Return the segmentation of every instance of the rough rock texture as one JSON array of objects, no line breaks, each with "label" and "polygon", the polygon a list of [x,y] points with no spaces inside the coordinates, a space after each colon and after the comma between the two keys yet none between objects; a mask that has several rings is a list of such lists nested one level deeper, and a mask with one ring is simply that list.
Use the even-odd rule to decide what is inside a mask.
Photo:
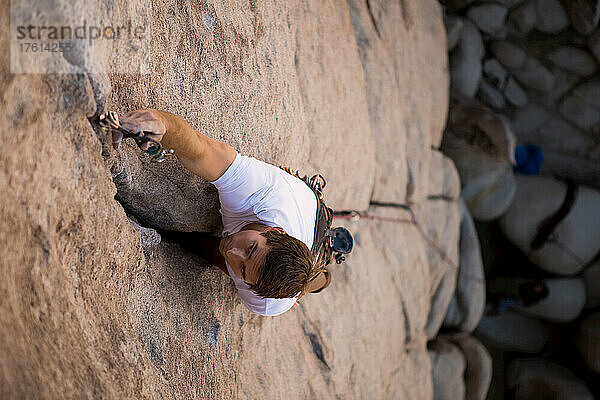
[{"label": "rough rock texture", "polygon": [[[310,2],[301,5],[282,6],[278,11],[238,6],[233,14],[230,7],[218,3],[197,8],[189,7],[185,13],[171,11],[175,4],[154,8],[151,29],[159,33],[152,48],[151,60],[157,60],[150,75],[116,76],[112,79],[114,88],[108,107],[119,111],[144,106],[159,108],[179,114],[201,132],[220,140],[226,140],[240,152],[274,164],[288,166],[310,175],[318,172],[326,177],[331,194],[328,199],[334,209],[367,209],[371,190],[370,184],[374,175],[374,150],[365,91],[364,75],[352,30],[348,8],[326,3]],[[214,188],[186,171],[174,159],[162,165],[153,165],[131,145],[130,150],[111,168],[117,184],[119,199],[146,223],[171,229],[218,232],[218,201]],[[359,174],[352,185],[342,184],[350,169]],[[157,176],[168,177],[168,184],[154,185]],[[289,24],[280,17],[279,12],[289,16]],[[212,20],[208,27],[195,21]],[[182,69],[190,79],[182,79]]]},{"label": "rough rock texture", "polygon": [[453,161],[442,153],[432,149],[431,156],[431,161],[429,170],[428,197],[438,197],[453,200],[457,200],[460,194],[460,178]]},{"label": "rough rock texture", "polygon": [[[419,2],[415,1],[395,2],[349,0],[348,5],[357,45],[365,76],[365,86],[371,129],[375,141],[376,177],[372,195],[373,200],[387,202],[416,202],[422,200],[427,192],[425,182],[428,178],[431,146],[439,148],[448,106],[448,88],[449,84],[444,27],[440,22],[441,18],[440,8],[436,1]],[[347,155],[352,159],[354,151]],[[419,86],[418,92],[411,89]]]},{"label": "rough rock texture", "polygon": [[458,242],[460,235],[460,222],[461,216],[458,202],[441,199],[431,199],[418,205],[415,210],[416,217],[420,228],[428,240],[426,251],[429,267],[430,286],[428,291],[431,298],[431,305],[425,328],[428,339],[434,338],[441,327],[449,305],[456,288],[458,272]]},{"label": "rough rock texture", "polygon": [[[162,165],[149,164],[147,156],[127,142],[118,153],[109,148],[101,132],[95,132],[87,118],[108,107],[122,113],[136,107],[155,107],[178,113],[206,135],[232,143],[238,150],[276,164],[285,164],[309,174],[318,170],[329,178],[325,196],[333,207],[367,209],[374,188],[376,173],[389,178],[390,198],[403,204],[407,196],[414,202],[432,192],[456,196],[456,187],[430,188],[430,147],[439,145],[447,106],[447,79],[441,13],[437,1],[405,1],[402,8],[386,9],[375,3],[306,2],[273,6],[215,2],[192,3],[169,1],[104,4],[125,20],[139,7],[147,11],[152,37],[149,75],[109,75],[104,65],[121,62],[114,54],[81,50],[78,75],[11,75],[6,57],[0,64],[0,188],[3,194],[0,231],[2,278],[0,282],[0,398],[220,398],[364,398],[425,399],[434,397],[425,328],[432,298],[430,269],[439,270],[441,262],[430,267],[431,249],[413,225],[359,220],[346,225],[355,233],[356,249],[345,266],[333,270],[333,284],[324,293],[303,299],[302,305],[275,319],[249,314],[240,303],[231,280],[171,242],[161,242],[150,226],[186,230],[219,231],[216,194],[207,183],[188,174],[173,159]],[[423,200],[419,219],[436,221],[430,232],[456,263],[459,215],[455,201]],[[58,1],[61,10],[79,18],[94,14],[93,10]],[[2,49],[7,49],[8,14],[5,6],[0,17]],[[378,74],[390,64],[378,57],[385,53],[398,65],[387,75]],[[396,152],[378,137],[383,132],[396,140]],[[412,174],[391,172],[388,166],[398,162]],[[402,90],[377,97],[386,84]],[[369,56],[370,44],[382,51]],[[386,117],[396,121],[384,129]],[[360,26],[371,33],[360,36]],[[382,214],[396,210],[378,209]]]},{"label": "rough rock texture", "polygon": [[473,220],[463,202],[461,204],[462,219],[460,229],[460,252],[459,256],[460,266],[456,291],[451,300],[444,322],[444,326],[458,329],[465,332],[473,332],[480,320],[485,306],[486,290],[486,285],[479,241]]}]

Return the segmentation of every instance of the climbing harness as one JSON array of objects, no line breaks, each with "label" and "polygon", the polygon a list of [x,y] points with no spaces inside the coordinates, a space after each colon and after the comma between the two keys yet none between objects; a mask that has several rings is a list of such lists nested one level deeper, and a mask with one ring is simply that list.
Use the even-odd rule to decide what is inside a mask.
[{"label": "climbing harness", "polygon": [[174,154],[173,149],[166,149],[157,141],[146,136],[144,131],[137,133],[129,131],[123,128],[119,120],[118,115],[114,112],[110,111],[100,115],[96,121],[102,131],[108,134],[115,131],[121,133],[124,138],[133,138],[138,146],[142,146],[146,143],[150,143],[147,152],[150,156],[152,162],[160,163],[165,161],[166,157]]},{"label": "climbing harness", "polygon": [[331,280],[331,275],[327,268],[333,258],[337,264],[341,264],[345,259],[345,255],[350,253],[353,248],[353,239],[351,234],[346,228],[340,227],[332,227],[333,217],[333,210],[325,205],[323,190],[326,186],[326,182],[323,176],[319,174],[310,177],[306,176],[300,176],[299,171],[293,171],[289,168],[285,167],[280,167],[281,169],[303,181],[315,194],[317,201],[317,210],[315,222],[314,238],[311,250],[313,257],[313,267],[314,275],[310,278],[309,283],[312,282],[323,273],[326,280],[325,284],[321,288],[311,291],[311,293],[318,293],[328,286]]},{"label": "climbing harness", "polygon": [[298,171],[293,172],[290,168],[284,167],[279,167],[283,170],[303,181],[314,193],[317,199],[317,211],[314,235],[314,239],[311,252],[315,258],[315,263],[321,264],[321,269],[330,263],[333,257],[337,264],[341,264],[345,259],[345,255],[351,253],[353,246],[353,239],[351,234],[346,228],[340,227],[332,227],[333,214],[333,210],[325,205],[323,191],[326,185],[326,181],[320,173],[311,177],[306,176],[300,176]]}]

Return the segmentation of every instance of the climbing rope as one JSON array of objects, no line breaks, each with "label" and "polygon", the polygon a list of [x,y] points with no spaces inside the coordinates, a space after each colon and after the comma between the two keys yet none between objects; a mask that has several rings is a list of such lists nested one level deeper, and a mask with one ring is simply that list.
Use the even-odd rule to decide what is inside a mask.
[{"label": "climbing rope", "polygon": [[[409,214],[411,218],[388,217],[373,215],[366,212],[352,211],[334,212],[333,219],[339,219],[356,221],[361,219],[366,220],[372,220],[397,223],[405,224],[414,226],[417,231],[425,241],[438,255],[442,261],[446,263],[447,267],[460,271],[460,267],[449,258],[449,257],[423,229],[418,222],[415,214],[409,207],[396,204],[389,204],[388,206],[405,209]],[[462,271],[461,275],[471,280],[475,280],[485,285],[485,279]],[[437,282],[438,278],[446,272],[446,268],[440,268],[434,276],[433,282]]]}]

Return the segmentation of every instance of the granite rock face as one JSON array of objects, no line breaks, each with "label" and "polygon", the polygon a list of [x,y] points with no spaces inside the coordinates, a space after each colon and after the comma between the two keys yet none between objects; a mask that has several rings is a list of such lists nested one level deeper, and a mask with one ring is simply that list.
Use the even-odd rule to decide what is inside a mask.
[{"label": "granite rock face", "polygon": [[459,256],[460,264],[456,291],[451,300],[444,322],[444,327],[455,328],[465,332],[472,332],[477,326],[482,316],[486,301],[486,285],[479,241],[473,220],[465,205],[460,202],[462,217],[460,228],[460,252]]},{"label": "granite rock face", "polygon": [[[427,191],[425,182],[429,179],[430,147],[439,147],[448,107],[449,78],[444,25],[439,23],[441,19],[440,7],[435,1],[417,2],[397,2],[348,0],[348,5],[358,51],[364,72],[364,81],[370,126],[375,143],[376,177],[372,195],[373,200],[385,202],[418,202],[426,197]],[[410,89],[416,85],[420,88],[417,92]],[[354,150],[347,155],[351,158],[355,156]]]},{"label": "granite rock face", "polygon": [[[116,76],[111,79],[114,89],[106,107],[124,112],[139,107],[154,107],[179,114],[198,130],[218,140],[225,140],[240,152],[277,165],[287,166],[309,175],[320,173],[328,180],[328,200],[333,208],[365,210],[368,205],[374,171],[374,143],[369,121],[363,71],[354,37],[348,8],[307,1],[303,6],[299,5],[270,10],[242,7],[232,14],[230,7],[218,3],[175,13],[171,12],[171,7],[153,7],[150,29],[158,34],[151,56],[156,62],[150,75]],[[111,170],[116,178],[119,200],[145,223],[169,229],[219,232],[218,201],[214,187],[187,172],[173,159],[162,165],[152,165],[132,144],[117,160]],[[360,173],[354,188],[342,183],[350,170]],[[290,23],[285,23],[278,14],[289,15]],[[169,204],[179,204],[176,210]],[[210,21],[208,25],[197,21]]]},{"label": "granite rock face", "polygon": [[[230,279],[175,243],[167,241],[151,228],[220,232],[217,196],[209,184],[186,172],[174,159],[158,166],[128,141],[116,152],[90,121],[99,112],[109,109],[123,113],[135,108],[152,107],[174,112],[211,137],[230,142],[239,152],[309,173],[319,172],[327,176],[327,203],[337,209],[367,210],[372,196],[404,204],[410,200],[435,239],[457,263],[459,212],[455,200],[459,188],[455,170],[441,171],[453,181],[443,188],[431,187],[444,179],[430,173],[430,164],[451,168],[449,160],[438,157],[431,163],[431,147],[439,146],[446,114],[448,78],[443,24],[439,5],[435,0],[402,2],[404,8],[387,9],[374,1],[340,3],[311,1],[273,6],[215,2],[190,3],[172,2],[108,2],[98,18],[131,18],[143,8],[151,35],[149,74],[117,74],[108,67],[122,62],[118,54],[82,46],[68,61],[78,74],[62,75],[11,74],[7,58],[0,62],[0,94],[4,112],[0,117],[0,186],[3,196],[0,242],[3,278],[0,282],[0,398],[272,398],[433,398],[433,387],[425,327],[433,299],[431,271],[435,252],[413,225],[371,220],[346,223],[355,234],[356,248],[346,264],[333,270],[333,283],[323,294],[305,297],[300,305],[278,318],[258,317],[243,309]],[[57,0],[57,9],[74,17],[93,19],[94,9]],[[9,16],[1,13],[1,44],[8,49]],[[398,217],[396,209],[380,208],[369,212]],[[385,93],[378,90],[386,85],[397,85]],[[425,200],[431,193],[445,198]]]}]

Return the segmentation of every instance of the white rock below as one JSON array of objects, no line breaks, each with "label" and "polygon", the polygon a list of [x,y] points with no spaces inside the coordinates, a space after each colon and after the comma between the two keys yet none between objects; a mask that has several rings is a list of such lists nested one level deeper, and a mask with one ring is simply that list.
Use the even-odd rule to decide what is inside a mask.
[{"label": "white rock below", "polygon": [[504,25],[508,9],[504,6],[494,3],[487,4],[482,4],[471,6],[466,14],[477,26],[483,32],[490,34],[499,31]]},{"label": "white rock below", "polygon": [[593,396],[585,384],[566,368],[542,359],[514,359],[508,367],[507,376],[507,387],[515,390],[515,400],[523,400],[549,398],[558,399],[581,400],[593,400]]},{"label": "white rock below", "polygon": [[578,334],[576,338],[576,346],[580,355],[590,369],[600,375],[600,312],[595,312],[581,321]]},{"label": "white rock below", "polygon": [[464,332],[473,332],[480,320],[485,306],[486,286],[479,241],[473,220],[466,206],[461,201],[462,218],[460,232],[460,266],[457,287],[449,306],[444,322],[444,327],[458,329]]},{"label": "white rock below", "polygon": [[468,97],[473,97],[477,90],[482,73],[481,61],[484,54],[483,42],[478,29],[470,20],[464,19],[459,43],[451,55],[450,60],[450,78],[453,89]]},{"label": "white rock below", "polygon": [[465,387],[464,376],[466,365],[466,361],[464,355],[458,347],[442,337],[440,337],[430,345],[429,354],[431,361],[432,371],[434,400],[449,400],[464,399],[466,391]]},{"label": "white rock below", "polygon": [[573,47],[567,46],[563,46],[554,50],[547,55],[547,58],[556,66],[566,71],[571,72],[583,77],[593,74],[597,69],[598,67],[593,56],[586,51]]},{"label": "white rock below", "polygon": [[591,215],[600,215],[600,192],[585,186],[579,186],[575,201],[569,213],[556,227],[552,233],[554,241],[548,241],[539,248],[535,250],[531,248],[531,243],[537,233],[540,223],[558,210],[563,202],[566,192],[566,184],[549,177],[515,175],[517,186],[516,194],[512,204],[499,222],[502,230],[511,241],[524,252],[534,264],[546,271],[556,274],[568,275],[578,273],[600,251],[600,244],[596,239],[600,234],[600,225],[595,218],[590,218]]},{"label": "white rock below", "polygon": [[510,311],[506,311],[496,315],[484,315],[479,324],[476,331],[476,336],[479,337],[487,343],[496,348],[507,351],[516,351],[526,353],[537,353],[541,351],[547,342],[548,336],[547,330],[543,324],[536,319],[532,318]]},{"label": "white rock below", "polygon": [[521,307],[517,310],[531,316],[544,319],[549,321],[565,323],[575,320],[583,310],[586,300],[584,279],[578,278],[560,278],[558,279],[549,279],[545,280],[549,293],[547,297],[532,305]]},{"label": "white rock below", "polygon": [[583,277],[585,282],[586,300],[586,308],[592,308],[600,306],[600,260],[597,260],[587,267],[583,273]]}]

